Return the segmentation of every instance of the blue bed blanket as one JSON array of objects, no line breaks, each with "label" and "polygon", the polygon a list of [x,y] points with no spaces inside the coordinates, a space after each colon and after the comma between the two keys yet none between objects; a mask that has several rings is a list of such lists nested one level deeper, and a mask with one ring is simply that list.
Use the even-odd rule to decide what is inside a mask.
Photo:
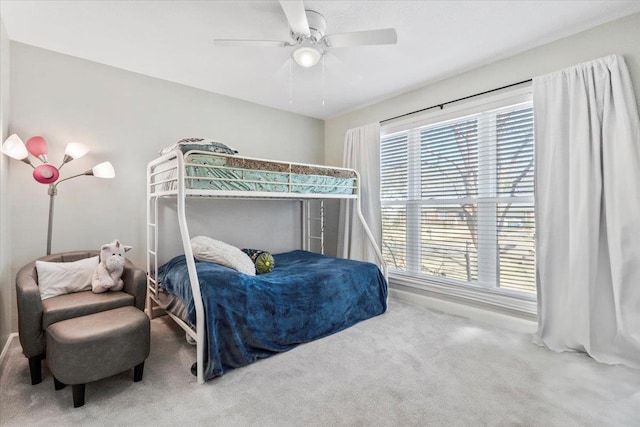
[{"label": "blue bed blanket", "polygon": [[[275,269],[267,274],[249,276],[220,265],[195,260],[206,315],[207,343],[205,378],[209,379],[223,374],[231,369],[244,366],[277,353],[287,351],[298,345],[338,332],[361,321],[383,313],[386,309],[387,285],[385,278],[375,264],[325,256],[304,251],[294,251],[275,255]],[[162,287],[182,299],[188,310],[189,320],[195,325],[195,312],[185,258],[181,254],[159,268],[158,278]]]}]

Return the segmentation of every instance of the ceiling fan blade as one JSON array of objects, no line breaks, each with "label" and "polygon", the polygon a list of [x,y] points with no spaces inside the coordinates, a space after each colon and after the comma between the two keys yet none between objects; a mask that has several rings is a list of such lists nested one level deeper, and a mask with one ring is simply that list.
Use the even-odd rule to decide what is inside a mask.
[{"label": "ceiling fan blade", "polygon": [[217,46],[237,46],[260,47],[284,47],[290,45],[290,43],[283,41],[261,40],[251,40],[229,39],[215,39],[213,43]]},{"label": "ceiling fan blade", "polygon": [[336,48],[367,45],[376,45],[393,44],[397,43],[397,34],[395,29],[391,28],[387,29],[384,29],[344,33],[326,35],[323,40],[329,48]]},{"label": "ceiling fan blade", "polygon": [[306,36],[310,36],[310,31],[305,10],[304,5],[302,0],[280,0],[280,4],[285,14],[291,29],[296,33],[302,34]]}]

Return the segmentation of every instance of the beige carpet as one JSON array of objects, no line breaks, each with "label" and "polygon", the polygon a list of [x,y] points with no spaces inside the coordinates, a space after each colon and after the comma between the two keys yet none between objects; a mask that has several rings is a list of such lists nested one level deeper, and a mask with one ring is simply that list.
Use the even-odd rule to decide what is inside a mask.
[{"label": "beige carpet", "polygon": [[42,384],[30,386],[27,360],[21,355],[18,341],[14,340],[5,361],[0,379],[0,425],[5,426],[77,426],[100,425],[118,426],[173,425],[260,426],[495,426],[640,426],[640,371],[618,366],[600,365],[582,354],[556,354],[530,343],[530,336],[393,301],[387,314],[361,323],[345,331],[240,369],[200,386],[189,372],[196,351],[184,341],[184,334],[164,317],[152,321],[152,347],[142,383],[132,383],[132,371],[87,385],[85,407],[73,409],[70,387],[55,392],[51,375],[44,366]]}]

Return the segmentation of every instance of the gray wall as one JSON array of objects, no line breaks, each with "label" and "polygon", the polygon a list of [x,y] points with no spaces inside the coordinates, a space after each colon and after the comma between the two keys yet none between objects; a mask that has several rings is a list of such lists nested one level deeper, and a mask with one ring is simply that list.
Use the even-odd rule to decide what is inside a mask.
[{"label": "gray wall", "polygon": [[[111,161],[116,169],[116,179],[104,180],[92,177],[80,177],[61,184],[55,203],[52,252],[93,248],[117,238],[135,248],[126,255],[140,267],[145,268],[146,225],[145,176],[147,163],[155,157],[158,150],[184,137],[199,136],[210,137],[235,147],[242,155],[320,164],[324,158],[323,121],[281,111],[14,42],[11,46],[11,118],[8,130],[26,139],[34,135],[43,135],[49,144],[49,159],[54,163],[61,161],[66,143],[74,140],[89,145],[92,151],[85,157],[67,164],[62,170],[62,177],[82,172],[103,161]],[[229,236],[229,243],[280,250],[299,243],[290,220],[297,220],[297,206],[268,204],[251,218],[249,212],[258,212],[255,204],[242,205],[213,204],[198,211],[195,219],[212,225],[193,226],[193,232],[220,238]],[[10,174],[12,246],[12,275],[28,261],[45,254],[48,204],[47,186],[35,182],[27,165],[12,160]],[[13,331],[17,328],[14,314]],[[179,237],[176,226],[174,240]],[[240,209],[244,215],[235,215]]]},{"label": "gray wall", "polygon": [[[14,308],[13,293],[13,284],[11,280],[10,267],[11,260],[10,251],[9,203],[8,190],[8,170],[9,162],[6,156],[0,154],[0,350],[1,352],[12,329],[12,319]],[[10,42],[3,22],[0,16],[0,142],[4,141],[8,136],[10,89]]]},{"label": "gray wall", "polygon": [[[441,81],[353,112],[336,117],[325,121],[325,162],[329,165],[340,166],[342,161],[345,134],[348,129],[393,117],[440,103],[521,81],[593,59],[615,53],[624,55],[634,86],[637,101],[640,101],[640,13],[627,17],[525,52]],[[327,247],[335,248],[337,237],[337,222],[330,222],[327,227],[330,232],[327,236]],[[335,221],[336,215],[329,215],[330,221]]]}]

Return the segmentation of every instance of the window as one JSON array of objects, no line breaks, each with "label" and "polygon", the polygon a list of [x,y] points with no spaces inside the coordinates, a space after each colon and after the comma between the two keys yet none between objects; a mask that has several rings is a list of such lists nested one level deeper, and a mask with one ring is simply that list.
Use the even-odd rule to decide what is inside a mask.
[{"label": "window", "polygon": [[384,128],[381,143],[381,186],[383,254],[392,274],[464,285],[535,295],[534,194],[534,123],[530,94],[484,102],[466,110],[429,117],[419,122],[393,129]]}]

